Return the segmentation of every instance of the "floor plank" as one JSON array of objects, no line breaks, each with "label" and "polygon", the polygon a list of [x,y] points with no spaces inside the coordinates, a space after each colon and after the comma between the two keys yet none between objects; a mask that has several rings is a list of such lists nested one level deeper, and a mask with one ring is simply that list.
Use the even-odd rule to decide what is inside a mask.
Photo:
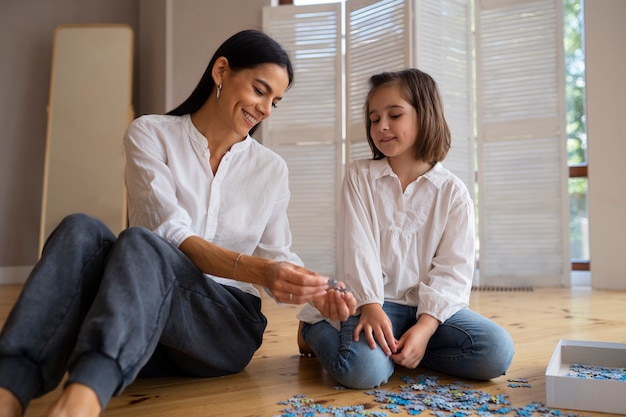
[{"label": "floor plank", "polygon": [[[246,370],[236,375],[211,379],[175,378],[141,379],[132,384],[118,397],[113,398],[103,416],[110,417],[160,416],[165,417],[183,416],[190,417],[223,416],[281,416],[286,406],[278,403],[301,393],[321,404],[341,407],[365,403],[369,411],[383,411],[373,397],[360,390],[341,390],[336,388],[336,383],[321,369],[316,359],[299,356],[295,339],[297,306],[277,305],[271,300],[264,299],[264,310],[269,320],[264,342]],[[582,288],[536,288],[532,291],[476,291],[472,293],[471,307],[503,325],[512,335],[516,344],[516,354],[507,375],[487,382],[466,381],[472,388],[495,394],[507,394],[513,406],[520,407],[535,401],[545,403],[545,370],[554,349],[560,339],[605,341],[626,343],[626,317],[623,312],[626,301],[626,291],[605,291]],[[0,285],[0,324],[4,321],[20,289],[17,285]],[[402,382],[401,377],[431,372],[422,369],[412,370],[398,368],[389,383],[380,388],[397,392]],[[57,390],[52,393],[33,401],[24,417],[38,417],[58,394]],[[508,378],[523,378],[529,381],[531,388],[510,388]],[[608,416],[608,414],[572,410],[571,412],[583,416]],[[457,381],[439,374],[440,384]]]}]

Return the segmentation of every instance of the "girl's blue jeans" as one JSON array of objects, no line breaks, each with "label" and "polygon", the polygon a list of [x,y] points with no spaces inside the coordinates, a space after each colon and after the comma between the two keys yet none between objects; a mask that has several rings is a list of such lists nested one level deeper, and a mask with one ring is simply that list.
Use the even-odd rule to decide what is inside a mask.
[{"label": "girl's blue jeans", "polygon": [[68,370],[67,383],[82,383],[94,389],[104,410],[112,395],[119,393],[138,376],[185,375],[211,377],[239,372],[246,366],[261,343],[267,322],[261,311],[261,299],[235,288],[221,285],[205,277],[181,251],[157,235],[143,228],[134,227],[124,230],[117,239],[103,223],[89,216],[77,214],[66,217],[47,240],[40,260],[31,273],[0,334],[0,385],[14,393],[25,410],[31,399],[53,390]]},{"label": "girl's blue jeans", "polygon": [[[429,341],[425,355],[419,366],[459,377],[480,380],[487,380],[504,374],[512,361],[514,350],[512,338],[504,328],[492,321],[469,309],[464,308],[442,323]],[[368,346],[365,336],[361,333],[358,343],[354,341],[353,332],[361,316],[353,316],[343,323],[339,331],[326,321],[302,325],[302,336],[328,373],[344,386],[357,389],[367,389],[386,383],[394,371],[394,363],[382,350],[378,345],[374,350]],[[382,306],[392,323],[394,335],[398,340],[404,332],[416,323],[416,308],[387,302]]]}]

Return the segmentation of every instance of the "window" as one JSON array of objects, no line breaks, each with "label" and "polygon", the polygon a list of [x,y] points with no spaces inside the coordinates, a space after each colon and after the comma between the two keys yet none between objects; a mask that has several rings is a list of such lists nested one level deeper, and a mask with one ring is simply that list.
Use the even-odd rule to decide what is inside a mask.
[{"label": "window", "polygon": [[564,0],[564,30],[566,81],[567,123],[567,142],[569,173],[570,221],[570,246],[573,270],[589,270],[589,224],[587,192],[587,142],[585,122],[585,61],[583,45],[583,7],[582,0]]}]

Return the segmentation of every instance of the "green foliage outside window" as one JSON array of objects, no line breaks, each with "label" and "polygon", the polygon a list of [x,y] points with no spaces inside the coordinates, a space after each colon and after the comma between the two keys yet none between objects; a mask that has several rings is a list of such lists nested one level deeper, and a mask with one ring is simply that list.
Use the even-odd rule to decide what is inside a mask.
[{"label": "green foliage outside window", "polygon": [[[587,164],[587,141],[585,121],[585,69],[584,42],[583,0],[564,0],[564,37],[566,80],[565,85],[566,93],[567,149],[569,166]],[[569,183],[570,209],[570,246],[572,259],[581,260],[589,260],[588,245],[588,206],[587,201],[588,182],[586,178],[570,178]]]},{"label": "green foliage outside window", "polygon": [[585,61],[583,45],[583,23],[582,0],[564,0],[564,33],[566,80],[567,119],[568,161],[570,165],[586,163],[586,140],[585,117]]}]

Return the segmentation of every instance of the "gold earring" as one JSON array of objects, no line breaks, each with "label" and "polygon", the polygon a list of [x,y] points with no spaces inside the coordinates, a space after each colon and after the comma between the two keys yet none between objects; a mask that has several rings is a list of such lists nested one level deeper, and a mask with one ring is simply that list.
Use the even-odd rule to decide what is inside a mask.
[{"label": "gold earring", "polygon": [[217,99],[219,99],[221,94],[221,92],[222,84],[220,84],[217,88],[216,95]]}]

